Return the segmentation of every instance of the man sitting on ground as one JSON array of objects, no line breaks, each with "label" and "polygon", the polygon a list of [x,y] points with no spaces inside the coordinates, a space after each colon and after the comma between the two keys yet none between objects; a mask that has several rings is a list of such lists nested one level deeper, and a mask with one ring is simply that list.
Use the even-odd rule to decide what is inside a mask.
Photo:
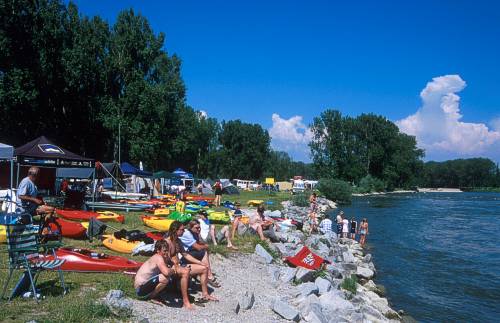
[{"label": "man sitting on ground", "polygon": [[194,258],[194,260],[187,260],[188,263],[196,264],[207,267],[208,271],[207,276],[208,280],[208,284],[216,288],[220,287],[220,286],[212,272],[211,267],[209,256],[208,248],[208,244],[204,243],[199,240],[200,227],[200,223],[195,220],[191,220],[188,225],[188,230],[185,230],[183,234],[180,238],[184,249],[188,254]]},{"label": "man sitting on ground", "polygon": [[236,202],[235,205],[235,210],[233,214],[233,217],[234,219],[232,223],[231,238],[232,239],[234,239],[235,233],[238,227],[239,223],[241,223],[241,218],[243,215],[243,214],[240,208],[241,204],[238,202]]},{"label": "man sitting on ground", "polygon": [[183,301],[183,307],[188,308],[192,307],[188,297],[187,290],[189,275],[189,270],[182,268],[178,265],[173,264],[169,255],[169,249],[167,241],[163,240],[158,240],[155,244],[155,254],[150,258],[140,267],[135,276],[134,287],[139,298],[145,300],[151,300],[157,302],[161,302],[156,299],[160,292],[166,288],[169,284],[173,283],[173,279],[180,279],[181,283],[181,290]]},{"label": "man sitting on ground", "polygon": [[[170,226],[167,239],[166,240],[169,246],[169,254],[174,265],[180,264],[182,266],[190,266],[190,276],[199,276],[200,283],[202,291],[202,299],[206,301],[218,301],[218,299],[208,293],[208,266],[195,258],[185,251],[179,238],[184,234],[184,225],[178,221],[174,221]],[[182,254],[182,261],[178,259],[178,254]],[[187,264],[191,262],[191,266]]]}]

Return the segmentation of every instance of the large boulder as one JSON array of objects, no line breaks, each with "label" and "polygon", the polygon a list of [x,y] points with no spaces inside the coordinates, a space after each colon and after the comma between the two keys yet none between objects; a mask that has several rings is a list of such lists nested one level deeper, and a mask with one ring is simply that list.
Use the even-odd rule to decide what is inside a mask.
[{"label": "large boulder", "polygon": [[317,277],[314,283],[317,286],[319,295],[320,294],[323,294],[329,291],[331,291],[330,290],[332,286],[330,281],[321,277]]},{"label": "large boulder", "polygon": [[300,318],[299,312],[294,308],[288,304],[278,299],[275,299],[272,305],[272,310],[285,319],[293,321],[298,322]]},{"label": "large boulder", "polygon": [[252,308],[254,304],[255,300],[255,297],[253,292],[250,292],[246,291],[239,299],[236,312],[237,313],[241,310],[248,310]]},{"label": "large boulder", "polygon": [[342,255],[343,261],[346,263],[354,263],[355,261],[355,259],[353,255],[350,251],[345,251],[347,252],[343,252]]},{"label": "large boulder", "polygon": [[255,254],[259,255],[267,264],[269,264],[273,261],[273,257],[259,244],[257,244],[255,248]]},{"label": "large boulder", "polygon": [[315,283],[310,282],[306,282],[297,286],[298,290],[298,294],[303,297],[306,297],[312,294],[316,294],[317,295],[319,290]]},{"label": "large boulder", "polygon": [[120,290],[110,290],[107,295],[105,299],[105,304],[107,305],[111,312],[118,316],[130,316],[132,312],[132,303],[129,299],[124,296],[124,292]]},{"label": "large boulder", "polygon": [[333,263],[327,265],[326,268],[327,271],[331,274],[333,278],[341,278],[343,275],[344,269],[335,263],[331,262]]},{"label": "large boulder", "polygon": [[369,280],[374,276],[374,272],[370,269],[365,267],[360,267],[357,267],[356,275],[361,278]]},{"label": "large boulder", "polygon": [[295,275],[295,277],[296,281],[301,282],[309,282],[313,280],[314,278],[314,272],[315,271],[300,267],[299,267]]},{"label": "large boulder", "polygon": [[306,322],[315,323],[325,323],[329,322],[326,316],[323,314],[322,309],[320,304],[316,303],[309,303],[307,310],[306,308],[307,314],[303,314],[304,319]]}]

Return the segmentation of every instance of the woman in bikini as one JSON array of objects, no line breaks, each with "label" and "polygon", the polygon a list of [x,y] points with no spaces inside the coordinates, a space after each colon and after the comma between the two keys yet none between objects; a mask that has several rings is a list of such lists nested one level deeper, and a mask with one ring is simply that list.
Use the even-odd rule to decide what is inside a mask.
[{"label": "woman in bikini", "polygon": [[369,233],[368,228],[369,227],[368,222],[366,218],[364,218],[361,223],[359,232],[360,234],[360,243],[363,247],[366,242],[366,237]]}]

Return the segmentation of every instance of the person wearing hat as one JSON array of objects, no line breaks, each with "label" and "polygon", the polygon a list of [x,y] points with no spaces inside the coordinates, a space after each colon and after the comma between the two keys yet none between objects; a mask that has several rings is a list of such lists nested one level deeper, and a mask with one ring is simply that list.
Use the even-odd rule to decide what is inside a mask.
[{"label": "person wearing hat", "polygon": [[237,229],[241,220],[242,215],[243,217],[243,213],[240,208],[241,204],[238,202],[236,202],[235,205],[235,210],[233,214],[233,218],[231,234],[231,239],[234,239],[234,236]]}]

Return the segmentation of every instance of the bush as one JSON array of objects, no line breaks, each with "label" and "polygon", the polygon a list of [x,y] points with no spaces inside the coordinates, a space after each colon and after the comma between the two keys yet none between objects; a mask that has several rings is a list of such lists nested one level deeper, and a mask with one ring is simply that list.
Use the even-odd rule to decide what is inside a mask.
[{"label": "bush", "polygon": [[341,284],[341,288],[348,291],[354,295],[355,293],[356,295],[357,287],[357,278],[354,274],[350,276],[352,277],[348,277],[343,280]]},{"label": "bush", "polygon": [[372,175],[368,175],[363,178],[360,181],[357,191],[360,193],[380,192],[385,190],[385,183],[381,180],[375,177],[370,176]]},{"label": "bush", "polygon": [[300,193],[292,196],[292,201],[295,206],[304,207],[310,206],[309,205],[309,199],[307,194],[305,193]]},{"label": "bush", "polygon": [[350,203],[351,201],[352,188],[350,184],[346,182],[341,180],[331,179],[320,179],[317,187],[320,192],[328,199],[341,203]]}]

